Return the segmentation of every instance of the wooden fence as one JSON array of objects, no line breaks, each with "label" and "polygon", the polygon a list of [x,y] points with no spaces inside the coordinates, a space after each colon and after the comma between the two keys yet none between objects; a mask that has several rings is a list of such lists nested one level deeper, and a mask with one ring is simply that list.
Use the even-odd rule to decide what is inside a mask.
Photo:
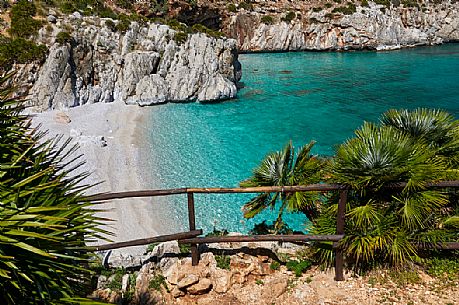
[{"label": "wooden fence", "polygon": [[[332,241],[335,252],[335,280],[340,281],[344,280],[343,272],[344,258],[343,250],[338,246],[338,242],[344,237],[345,219],[345,212],[348,190],[345,186],[337,184],[311,184],[313,185],[293,186],[279,186],[259,187],[237,188],[182,188],[163,190],[148,190],[98,194],[87,197],[87,199],[94,202],[117,199],[121,199],[139,197],[150,197],[165,196],[181,194],[187,194],[189,231],[180,233],[114,243],[92,247],[91,250],[98,251],[149,244],[155,242],[161,242],[175,240],[183,244],[191,244],[192,265],[198,265],[200,254],[198,251],[198,244],[229,242],[245,242],[268,241],[296,242],[317,241]],[[195,214],[195,206],[194,193],[207,194],[250,193],[271,193],[280,192],[285,193],[302,192],[315,191],[323,192],[338,191],[340,194],[336,224],[336,235],[303,235],[299,234],[287,235],[251,235],[233,236],[199,237],[202,233],[202,229],[196,229]],[[459,181],[444,181],[437,183],[429,183],[426,187],[437,188],[459,188]],[[427,246],[429,248],[454,249],[459,249],[459,242],[453,242]],[[406,183],[398,183],[387,186],[391,188],[402,188],[406,186]],[[425,249],[426,245],[422,245]]]}]

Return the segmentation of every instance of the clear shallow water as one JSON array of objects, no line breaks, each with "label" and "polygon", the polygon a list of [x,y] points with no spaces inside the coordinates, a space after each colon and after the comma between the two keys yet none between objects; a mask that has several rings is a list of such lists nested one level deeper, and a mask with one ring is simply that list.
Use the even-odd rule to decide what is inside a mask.
[{"label": "clear shallow water", "polygon": [[[155,188],[191,187],[236,187],[240,181],[250,176],[252,170],[267,153],[280,149],[291,139],[295,145],[301,145],[316,139],[315,154],[332,155],[335,146],[353,135],[353,131],[361,125],[364,120],[374,121],[385,111],[392,108],[409,108],[426,107],[446,109],[459,118],[459,44],[450,44],[445,46],[419,48],[388,52],[308,53],[240,54],[245,86],[238,94],[238,99],[216,104],[170,104],[153,107],[151,115],[151,159],[154,170]],[[213,228],[246,231],[265,218],[274,219],[276,212],[269,212],[251,221],[243,220],[240,208],[251,195],[197,195],[196,199],[197,211],[197,226],[209,231]],[[167,217],[173,217],[179,226],[185,227],[185,198],[168,198],[164,201],[176,203]],[[298,229],[302,228],[305,219],[299,215],[288,215],[288,223]]]}]

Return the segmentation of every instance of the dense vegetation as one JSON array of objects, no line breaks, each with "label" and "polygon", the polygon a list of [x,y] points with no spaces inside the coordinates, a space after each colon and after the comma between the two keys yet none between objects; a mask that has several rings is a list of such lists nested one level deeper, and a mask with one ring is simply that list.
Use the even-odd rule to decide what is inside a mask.
[{"label": "dense vegetation", "polygon": [[[346,253],[349,264],[356,270],[363,270],[378,264],[400,266],[409,261],[420,261],[424,254],[416,245],[459,240],[459,215],[458,192],[453,189],[430,189],[425,186],[429,182],[458,179],[459,135],[459,122],[446,112],[436,110],[418,109],[413,111],[401,110],[390,110],[382,116],[378,124],[366,123],[355,132],[355,136],[338,147],[335,156],[326,161],[310,155],[310,149],[301,148],[294,161],[293,147],[289,144],[282,152],[270,154],[265,158],[249,180],[242,182],[241,186],[270,185],[297,185],[317,182],[340,183],[349,186],[346,220],[345,237],[340,243]],[[338,197],[338,193],[312,194],[297,193],[293,195],[277,194],[260,194],[245,205],[245,217],[253,217],[263,209],[272,208],[280,201],[279,216],[275,227],[280,230],[283,224],[281,220],[282,212],[286,207],[291,211],[301,212],[308,216],[310,232],[318,234],[335,234]],[[321,263],[332,264],[334,256],[331,244],[317,243],[317,257]],[[388,188],[392,183],[408,182],[403,189]]]},{"label": "dense vegetation", "polygon": [[40,61],[44,60],[48,49],[43,45],[38,45],[31,41],[30,38],[35,36],[43,23],[33,18],[37,14],[36,6],[32,3],[25,0],[20,0],[12,7],[10,12],[11,24],[9,31],[11,37],[5,37],[0,34],[0,72],[10,70],[14,63],[27,63],[35,61]]},{"label": "dense vegetation", "polygon": [[[69,141],[43,140],[44,133],[31,127],[29,118],[21,114],[23,107],[21,102],[8,98],[9,90],[3,90],[0,94],[0,261],[0,304],[55,304],[72,303],[77,296],[85,295],[92,273],[85,268],[92,257],[85,244],[98,236],[98,220],[92,215],[96,212],[82,196],[82,192],[87,188],[80,183],[87,175],[74,172],[82,164],[79,157],[74,155],[75,147],[69,147]],[[0,85],[4,84],[7,79],[1,79]]]}]

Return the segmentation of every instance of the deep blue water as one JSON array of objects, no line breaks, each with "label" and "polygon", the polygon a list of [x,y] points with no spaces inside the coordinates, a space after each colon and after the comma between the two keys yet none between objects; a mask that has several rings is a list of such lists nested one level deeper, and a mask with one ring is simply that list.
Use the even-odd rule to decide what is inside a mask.
[{"label": "deep blue water", "polygon": [[[238,93],[238,99],[216,104],[170,104],[153,107],[151,115],[151,160],[154,171],[155,188],[237,186],[240,181],[250,176],[251,171],[268,152],[281,149],[290,139],[296,145],[301,145],[313,140],[317,141],[314,153],[332,156],[335,146],[353,135],[353,131],[365,121],[374,121],[385,111],[392,108],[405,108],[428,107],[445,109],[459,118],[459,43],[434,47],[426,47],[387,52],[307,53],[248,54],[240,56],[245,87]],[[250,229],[254,222],[243,220],[240,208],[249,195],[222,195],[212,196],[200,195],[196,197],[197,207],[197,226],[210,231],[213,227],[242,231]],[[167,217],[177,218],[177,223],[183,226],[186,222],[181,216],[185,201],[184,197],[173,199],[168,197],[167,202],[175,203],[174,208]],[[293,227],[301,228],[304,220],[300,215],[289,215],[288,221]],[[256,223],[267,217],[273,219],[276,213],[269,211],[255,221]]]}]

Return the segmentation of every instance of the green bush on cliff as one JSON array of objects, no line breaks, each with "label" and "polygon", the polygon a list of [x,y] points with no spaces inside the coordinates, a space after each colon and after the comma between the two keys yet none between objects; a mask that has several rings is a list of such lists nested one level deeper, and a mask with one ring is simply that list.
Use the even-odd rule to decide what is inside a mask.
[{"label": "green bush on cliff", "polygon": [[16,38],[12,39],[4,37],[0,35],[0,72],[9,71],[14,63],[24,64],[29,63],[35,61],[43,61],[45,58],[48,50],[46,46],[42,45],[38,45],[34,43],[23,38]]},{"label": "green bush on cliff", "polygon": [[186,41],[188,37],[188,33],[180,31],[179,31],[175,33],[173,39],[176,43],[180,45]]},{"label": "green bush on cliff", "polygon": [[37,34],[39,29],[43,25],[41,21],[33,19],[36,14],[36,8],[33,2],[29,2],[26,0],[20,0],[13,6],[10,12],[11,23],[11,27],[9,31],[13,37],[24,38],[29,38],[29,37]]},{"label": "green bush on cliff", "polygon": [[234,13],[238,12],[237,11],[237,8],[235,4],[233,3],[229,3],[231,4],[228,4],[227,8],[229,12]]},{"label": "green bush on cliff", "polygon": [[69,32],[63,31],[62,31],[58,33],[56,37],[56,42],[60,44],[62,44],[71,43],[73,39]]},{"label": "green bush on cliff", "polygon": [[68,14],[78,11],[86,15],[95,15],[104,18],[108,18],[117,19],[117,14],[112,11],[105,3],[103,0],[59,0],[58,5],[63,13]]},{"label": "green bush on cliff", "polygon": [[288,12],[285,16],[281,18],[281,21],[287,22],[288,23],[295,19],[296,15],[294,12],[290,11],[291,12]]},{"label": "green bush on cliff", "polygon": [[355,4],[349,2],[348,1],[347,6],[343,7],[338,7],[333,9],[332,12],[333,13],[341,13],[346,15],[350,15],[356,12],[356,8]]},{"label": "green bush on cliff", "polygon": [[223,37],[223,33],[221,32],[210,29],[205,26],[201,24],[196,24],[192,26],[191,29],[193,32],[197,32],[204,33],[210,36],[215,38],[219,38]]},{"label": "green bush on cliff", "polygon": [[274,23],[274,18],[271,16],[269,15],[265,15],[261,17],[260,21],[265,24],[270,25]]},{"label": "green bush on cliff", "polygon": [[376,4],[383,5],[388,8],[390,8],[391,2],[390,0],[373,0]]},{"label": "green bush on cliff", "polygon": [[115,3],[118,7],[125,9],[131,9],[132,7],[132,1],[128,0],[116,0]]},{"label": "green bush on cliff", "polygon": [[110,19],[109,19],[105,21],[104,25],[109,29],[112,31],[116,31],[116,25],[114,21]]},{"label": "green bush on cliff", "polygon": [[[44,133],[32,127],[28,116],[22,115],[23,103],[8,97],[10,90],[0,91],[0,136],[2,140],[0,148],[0,222],[1,226],[0,235],[1,244],[0,251],[0,304],[61,304],[70,303],[70,298],[86,295],[92,273],[86,267],[92,257],[85,244],[98,236],[98,220],[94,216],[95,211],[81,194],[88,186],[79,186],[87,174],[76,174],[75,170],[81,166],[80,158],[74,155],[75,147],[69,146],[69,141],[47,140],[43,138]],[[0,79],[0,87],[4,84],[6,79]]]},{"label": "green bush on cliff", "polygon": [[250,1],[246,0],[247,1],[244,1],[240,3],[239,4],[239,8],[249,11],[252,11],[253,9],[253,5]]},{"label": "green bush on cliff", "polygon": [[415,7],[420,8],[420,7],[416,0],[402,0],[401,3],[405,7]]}]

